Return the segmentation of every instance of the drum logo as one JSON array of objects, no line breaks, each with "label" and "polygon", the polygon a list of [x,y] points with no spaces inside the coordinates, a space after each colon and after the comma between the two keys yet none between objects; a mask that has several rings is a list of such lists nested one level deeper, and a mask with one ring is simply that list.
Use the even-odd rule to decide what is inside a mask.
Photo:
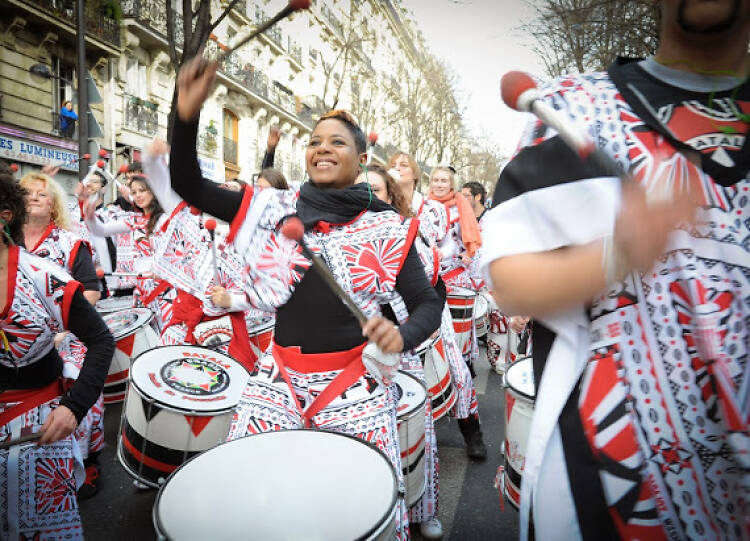
[{"label": "drum logo", "polygon": [[229,385],[230,381],[229,374],[219,365],[208,360],[192,358],[190,359],[176,359],[165,364],[161,370],[161,377],[168,386],[183,394],[203,396],[216,394],[225,390]]}]

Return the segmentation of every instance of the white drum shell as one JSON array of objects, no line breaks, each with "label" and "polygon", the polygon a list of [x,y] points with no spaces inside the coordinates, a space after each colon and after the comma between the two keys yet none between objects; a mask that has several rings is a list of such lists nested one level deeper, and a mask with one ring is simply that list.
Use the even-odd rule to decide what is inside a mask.
[{"label": "white drum shell", "polygon": [[476,332],[476,336],[479,338],[486,336],[489,328],[489,308],[487,300],[482,295],[478,295],[475,302],[474,321]]},{"label": "white drum shell", "polygon": [[424,493],[426,480],[424,464],[425,444],[425,412],[427,392],[423,384],[411,375],[399,371],[394,379],[394,383],[400,388],[402,396],[397,405],[398,429],[402,466],[406,488],[405,501],[408,506],[414,505]]},{"label": "white drum shell", "polygon": [[422,354],[425,382],[432,406],[433,418],[436,420],[444,416],[455,404],[457,396],[449,368],[449,363],[445,355],[442,340],[438,337],[430,342],[429,346]]},{"label": "white drum shell", "polygon": [[520,504],[520,492],[530,427],[534,411],[534,388],[532,362],[531,358],[526,358],[516,361],[505,375],[506,383],[506,414],[505,441],[503,447],[505,462],[505,496],[517,508]]}]

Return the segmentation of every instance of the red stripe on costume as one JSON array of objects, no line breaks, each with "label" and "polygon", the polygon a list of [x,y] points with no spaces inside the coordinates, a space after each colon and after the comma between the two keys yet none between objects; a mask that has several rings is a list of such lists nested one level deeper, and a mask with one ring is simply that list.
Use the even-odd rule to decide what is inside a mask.
[{"label": "red stripe on costume", "polygon": [[17,274],[20,248],[15,245],[11,245],[8,250],[8,271],[7,278],[6,303],[0,316],[3,319],[7,317],[14,298],[16,285]]},{"label": "red stripe on costume", "polygon": [[181,201],[175,208],[168,218],[169,219],[165,220],[160,229],[162,233],[166,232],[168,226],[172,219],[183,209],[187,207],[187,203],[185,201]]},{"label": "red stripe on costume", "polygon": [[403,250],[396,274],[400,272],[402,268],[409,251],[418,232],[419,222],[418,218],[412,218],[410,222]]},{"label": "red stripe on costume", "polygon": [[83,287],[81,283],[74,280],[72,280],[65,285],[63,296],[62,311],[63,327],[68,330],[69,313],[73,298],[77,291],[83,292]]},{"label": "red stripe on costume", "polygon": [[45,403],[58,397],[62,394],[62,389],[60,379],[55,379],[48,385],[40,389],[7,391],[0,393],[0,403],[6,403],[21,402],[0,413],[0,426],[4,426],[19,416]]},{"label": "red stripe on costume", "polygon": [[254,191],[252,187],[246,186],[244,188],[242,199],[239,210],[231,222],[229,232],[225,240],[226,245],[232,243],[245,219],[253,196]]},{"label": "red stripe on costume", "polygon": [[33,249],[29,250],[29,253],[34,253],[56,227],[55,222],[51,221],[33,248]]},{"label": "red stripe on costume", "polygon": [[68,260],[68,266],[72,274],[73,266],[79,250],[81,246],[85,241],[79,240],[74,243],[73,249],[72,247]]}]

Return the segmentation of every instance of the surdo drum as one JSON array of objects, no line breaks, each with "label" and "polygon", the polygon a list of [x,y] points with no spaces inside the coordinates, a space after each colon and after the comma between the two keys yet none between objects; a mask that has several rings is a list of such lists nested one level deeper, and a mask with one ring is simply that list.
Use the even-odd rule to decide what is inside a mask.
[{"label": "surdo drum", "polygon": [[311,429],[260,433],[225,443],[197,456],[176,470],[159,490],[154,507],[153,520],[159,539],[197,541],[302,539],[328,541],[361,539],[390,541],[395,538],[398,488],[395,472],[387,456],[373,445],[348,435]]},{"label": "surdo drum", "polygon": [[275,319],[270,317],[259,317],[248,321],[248,333],[251,347],[257,358],[260,358],[270,345],[273,338]]},{"label": "surdo drum", "polygon": [[425,445],[425,408],[427,393],[424,385],[415,377],[400,370],[393,379],[396,388],[398,429],[402,468],[406,488],[405,501],[408,506],[414,505],[424,493],[426,480],[424,463]]},{"label": "surdo drum", "polygon": [[474,291],[460,287],[451,287],[447,295],[447,303],[449,307],[453,322],[453,326],[456,334],[457,344],[463,355],[468,355],[471,350],[471,334],[474,321],[474,316],[475,302],[477,295]]},{"label": "surdo drum", "polygon": [[418,348],[416,352],[422,360],[426,386],[431,402],[433,419],[437,420],[446,414],[455,404],[457,396],[449,369],[449,364],[445,354],[443,339],[439,336],[429,339]]},{"label": "surdo drum", "polygon": [[135,304],[133,296],[124,296],[120,297],[108,297],[97,302],[95,306],[96,311],[102,314],[106,314],[133,308]]},{"label": "surdo drum", "polygon": [[509,366],[505,373],[506,389],[505,400],[506,415],[505,438],[503,447],[505,467],[504,472],[504,492],[509,502],[518,509],[520,505],[520,491],[525,460],[528,436],[534,410],[535,390],[532,358],[528,357],[518,360]]},{"label": "surdo drum", "polygon": [[227,355],[205,348],[194,346],[162,346],[143,353],[136,359],[131,370],[131,380],[122,420],[118,448],[118,458],[128,473],[142,483],[155,487],[173,471],[189,458],[224,441],[228,433],[234,411],[250,374],[237,362]]},{"label": "surdo drum", "polygon": [[474,313],[474,322],[477,338],[481,338],[487,335],[489,327],[489,308],[487,300],[481,295],[477,295]]},{"label": "surdo drum", "polygon": [[131,308],[129,309],[102,315],[103,319],[112,333],[116,343],[115,352],[108,371],[103,391],[103,400],[105,404],[120,403],[125,397],[127,384],[132,362],[138,355],[156,346],[160,340],[150,324],[153,318],[153,314],[149,309],[141,308]]}]

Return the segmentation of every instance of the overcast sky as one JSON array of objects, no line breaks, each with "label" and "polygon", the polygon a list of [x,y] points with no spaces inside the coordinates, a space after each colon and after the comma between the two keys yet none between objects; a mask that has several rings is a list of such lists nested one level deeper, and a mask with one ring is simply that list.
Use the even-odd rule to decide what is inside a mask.
[{"label": "overcast sky", "polygon": [[527,46],[530,42],[517,28],[522,22],[530,17],[532,11],[523,0],[403,0],[403,5],[413,13],[432,52],[452,65],[462,81],[462,90],[467,108],[465,120],[468,127],[476,134],[487,133],[507,157],[515,148],[526,115],[512,111],[502,103],[499,91],[499,82],[502,74],[509,70],[520,69],[543,77],[543,66]]}]

